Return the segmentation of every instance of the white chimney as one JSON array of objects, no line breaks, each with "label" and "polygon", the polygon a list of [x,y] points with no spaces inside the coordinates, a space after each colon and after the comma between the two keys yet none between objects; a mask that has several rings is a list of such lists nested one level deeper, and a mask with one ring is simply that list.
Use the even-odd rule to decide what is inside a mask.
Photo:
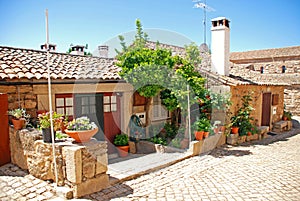
[{"label": "white chimney", "polygon": [[108,54],[109,48],[107,45],[100,45],[102,46],[98,46],[98,49],[100,57],[104,58],[108,58]]},{"label": "white chimney", "polygon": [[224,17],[220,17],[210,20],[212,21],[211,36],[211,53],[212,51],[211,59],[212,71],[217,73],[221,75],[225,75],[228,76],[229,74],[229,65],[230,43],[230,32],[229,23],[230,21]]},{"label": "white chimney", "polygon": [[84,50],[85,46],[77,45],[71,47],[71,51],[70,54],[77,55],[84,55]]}]

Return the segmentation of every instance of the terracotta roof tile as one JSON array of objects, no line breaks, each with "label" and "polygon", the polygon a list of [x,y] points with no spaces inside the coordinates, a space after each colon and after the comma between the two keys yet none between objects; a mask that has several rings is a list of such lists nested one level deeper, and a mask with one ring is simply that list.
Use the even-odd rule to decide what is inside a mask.
[{"label": "terracotta roof tile", "polygon": [[234,52],[230,53],[230,61],[234,62],[235,61],[241,60],[258,59],[272,58],[285,57],[291,57],[300,56],[300,46],[296,46],[292,47],[278,48],[271,49],[255,50],[251,51],[239,52]]},{"label": "terracotta roof tile", "polygon": [[[111,80],[117,80],[121,79],[118,73],[121,69],[114,65],[114,59],[110,58],[104,58],[85,56],[73,55],[62,53],[50,53],[49,62],[51,73],[51,79],[88,79]],[[0,79],[26,78],[31,79],[47,79],[47,53],[43,51],[8,47],[0,46]]]}]

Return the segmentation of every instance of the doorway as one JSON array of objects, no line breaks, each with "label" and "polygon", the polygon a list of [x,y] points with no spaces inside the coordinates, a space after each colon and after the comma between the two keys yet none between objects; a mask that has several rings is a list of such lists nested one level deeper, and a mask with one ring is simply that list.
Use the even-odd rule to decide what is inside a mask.
[{"label": "doorway", "polygon": [[0,129],[0,166],[10,162],[10,158],[9,137],[9,128],[7,110],[8,112],[8,98],[7,94],[0,94],[0,106],[1,104],[0,111],[0,120],[1,124]]},{"label": "doorway", "polygon": [[270,126],[271,118],[271,93],[263,93],[262,106],[262,113],[261,126]]}]

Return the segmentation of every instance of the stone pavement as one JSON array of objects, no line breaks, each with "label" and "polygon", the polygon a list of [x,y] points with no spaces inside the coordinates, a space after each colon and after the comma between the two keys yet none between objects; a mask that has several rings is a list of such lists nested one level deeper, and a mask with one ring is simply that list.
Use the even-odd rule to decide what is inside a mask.
[{"label": "stone pavement", "polygon": [[[238,146],[224,146],[214,150],[210,154],[190,158],[182,161],[170,166],[125,182],[115,184],[108,188],[101,191],[75,200],[189,200],[300,200],[300,129],[273,136],[258,142],[251,142]],[[64,200],[55,196],[52,185],[33,177],[11,164],[0,167],[0,200]]]}]

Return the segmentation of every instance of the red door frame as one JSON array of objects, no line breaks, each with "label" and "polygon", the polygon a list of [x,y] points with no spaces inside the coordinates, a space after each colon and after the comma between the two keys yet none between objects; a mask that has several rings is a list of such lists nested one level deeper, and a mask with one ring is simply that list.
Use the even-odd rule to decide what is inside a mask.
[{"label": "red door frame", "polygon": [[0,120],[1,124],[0,129],[0,166],[10,162],[11,160],[10,156],[9,139],[9,132],[8,117],[7,113],[8,109],[8,98],[7,94],[0,94],[0,106],[1,104],[0,111]]}]

